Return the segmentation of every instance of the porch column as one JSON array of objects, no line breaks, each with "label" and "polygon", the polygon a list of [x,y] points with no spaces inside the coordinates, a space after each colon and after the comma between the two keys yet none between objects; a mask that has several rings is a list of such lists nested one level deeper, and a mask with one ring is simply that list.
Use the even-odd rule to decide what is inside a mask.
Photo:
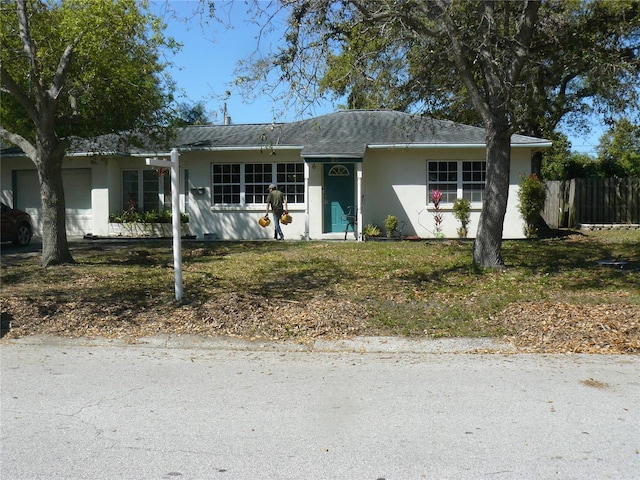
[{"label": "porch column", "polygon": [[359,242],[363,240],[362,233],[363,229],[362,202],[362,188],[363,166],[363,162],[359,162],[355,165],[357,165],[357,241]]},{"label": "porch column", "polygon": [[304,237],[306,241],[310,241],[309,230],[309,225],[310,221],[309,212],[309,180],[310,172],[309,163],[306,161],[304,161],[304,182],[305,216],[305,224]]}]

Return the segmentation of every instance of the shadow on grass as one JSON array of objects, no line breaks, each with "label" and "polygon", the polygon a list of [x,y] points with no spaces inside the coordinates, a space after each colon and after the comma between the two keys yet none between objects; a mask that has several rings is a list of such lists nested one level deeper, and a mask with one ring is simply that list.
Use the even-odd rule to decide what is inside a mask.
[{"label": "shadow on grass", "polygon": [[266,269],[258,270],[257,275],[261,280],[253,285],[247,287],[247,292],[267,298],[284,298],[300,300],[311,298],[325,290],[329,295],[333,287],[340,282],[352,279],[353,275],[340,267],[338,263],[329,259],[314,259],[313,262],[283,258],[283,259],[269,264]]}]

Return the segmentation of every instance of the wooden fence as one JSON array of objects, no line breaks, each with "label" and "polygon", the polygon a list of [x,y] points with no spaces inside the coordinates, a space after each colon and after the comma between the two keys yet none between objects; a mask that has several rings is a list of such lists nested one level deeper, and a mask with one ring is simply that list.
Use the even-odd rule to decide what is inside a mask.
[{"label": "wooden fence", "polygon": [[640,177],[635,178],[581,178],[565,181],[546,181],[547,191],[547,198],[543,214],[543,218],[551,228],[574,228],[581,224],[640,224]]}]

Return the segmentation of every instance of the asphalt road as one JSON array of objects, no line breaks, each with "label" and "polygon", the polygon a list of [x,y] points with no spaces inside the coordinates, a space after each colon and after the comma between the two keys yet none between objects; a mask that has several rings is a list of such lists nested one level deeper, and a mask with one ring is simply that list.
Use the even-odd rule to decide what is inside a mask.
[{"label": "asphalt road", "polygon": [[640,356],[452,354],[460,348],[417,348],[384,342],[377,348],[326,344],[310,351],[260,345],[197,342],[127,345],[112,342],[62,341],[1,341],[1,479],[38,479],[280,479],[638,479],[640,472]]}]

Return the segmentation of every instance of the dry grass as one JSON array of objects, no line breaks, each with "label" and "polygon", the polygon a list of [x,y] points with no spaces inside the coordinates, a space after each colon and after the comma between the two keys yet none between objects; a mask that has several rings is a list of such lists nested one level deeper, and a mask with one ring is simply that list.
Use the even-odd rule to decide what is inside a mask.
[{"label": "dry grass", "polygon": [[[120,244],[100,241],[84,242],[74,246],[75,265],[41,269],[38,257],[24,257],[2,252],[2,295],[0,302],[3,324],[12,323],[7,338],[44,333],[69,336],[135,337],[163,333],[236,336],[305,341],[318,337],[337,338],[359,335],[398,335],[418,337],[505,336],[522,350],[535,352],[564,351],[618,353],[640,353],[640,231],[593,232],[540,241],[504,241],[503,252],[508,267],[505,271],[477,270],[471,264],[471,242],[461,241],[370,242],[358,244],[353,242],[187,242],[183,243],[184,302],[174,303],[171,241],[155,241]],[[622,259],[629,262],[624,269],[600,266],[598,259]]]}]

